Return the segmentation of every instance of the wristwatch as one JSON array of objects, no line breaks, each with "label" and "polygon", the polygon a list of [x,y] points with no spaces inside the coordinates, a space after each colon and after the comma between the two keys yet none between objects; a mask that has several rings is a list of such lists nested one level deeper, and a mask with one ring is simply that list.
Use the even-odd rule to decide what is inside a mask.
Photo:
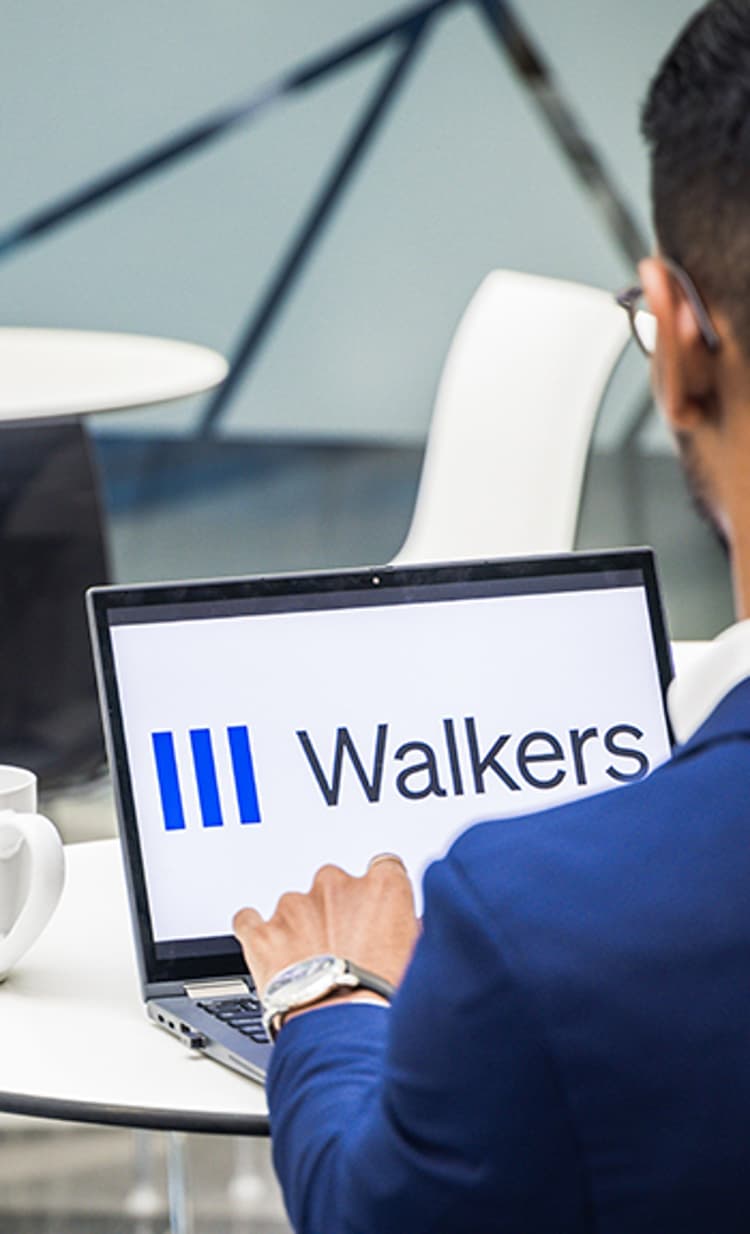
[{"label": "wristwatch", "polygon": [[262,997],[262,1021],[270,1039],[275,1040],[287,1014],[293,1010],[318,1004],[340,990],[365,989],[391,1000],[396,988],[384,979],[358,966],[351,961],[328,954],[321,954],[284,968],[271,979]]}]

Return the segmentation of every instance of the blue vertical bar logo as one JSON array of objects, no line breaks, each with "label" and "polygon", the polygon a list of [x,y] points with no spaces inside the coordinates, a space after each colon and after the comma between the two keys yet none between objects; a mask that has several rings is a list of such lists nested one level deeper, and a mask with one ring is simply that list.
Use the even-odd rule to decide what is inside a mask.
[{"label": "blue vertical bar logo", "polygon": [[[189,729],[193,773],[195,780],[203,828],[221,827],[225,824],[211,729],[206,728]],[[173,732],[159,731],[151,734],[152,745],[164,825],[167,831],[185,830],[186,824],[182,787]],[[231,764],[235,796],[240,822],[244,824],[261,823],[261,816],[249,732],[246,726],[229,726],[226,731]]]},{"label": "blue vertical bar logo", "polygon": [[244,824],[260,823],[261,819],[248,729],[244,726],[235,726],[227,728],[240,820]]},{"label": "blue vertical bar logo", "polygon": [[168,831],[185,829],[185,821],[175,751],[173,734],[169,732],[156,732],[151,735],[157,770],[160,794],[165,827]]}]

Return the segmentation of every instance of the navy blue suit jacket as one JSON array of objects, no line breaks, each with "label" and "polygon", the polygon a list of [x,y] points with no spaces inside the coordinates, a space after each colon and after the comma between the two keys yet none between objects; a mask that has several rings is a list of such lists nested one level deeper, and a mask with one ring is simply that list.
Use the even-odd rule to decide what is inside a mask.
[{"label": "navy blue suit jacket", "polygon": [[695,736],[647,780],[523,819],[485,822],[469,829],[425,877],[424,933],[392,1009],[348,1004],[298,1017],[283,1029],[274,1053],[268,1086],[275,1158],[293,1225],[303,1234],[473,1234],[477,1233],[729,1234],[750,1232],[750,679],[731,691]]}]

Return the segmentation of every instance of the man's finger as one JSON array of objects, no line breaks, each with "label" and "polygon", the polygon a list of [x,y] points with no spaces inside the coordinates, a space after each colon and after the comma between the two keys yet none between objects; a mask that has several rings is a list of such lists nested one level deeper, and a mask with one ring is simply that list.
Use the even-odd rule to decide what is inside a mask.
[{"label": "man's finger", "polygon": [[250,907],[246,907],[236,912],[233,918],[232,925],[234,935],[239,935],[260,925],[263,924],[263,919],[258,911]]}]

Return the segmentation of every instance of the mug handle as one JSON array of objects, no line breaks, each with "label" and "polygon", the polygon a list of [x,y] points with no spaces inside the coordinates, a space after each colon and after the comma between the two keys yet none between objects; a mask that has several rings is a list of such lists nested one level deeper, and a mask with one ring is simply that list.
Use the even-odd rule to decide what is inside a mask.
[{"label": "mug handle", "polygon": [[23,814],[12,811],[0,811],[0,860],[19,858],[27,863],[22,879],[28,889],[19,913],[7,934],[0,938],[0,981],[6,976],[13,965],[28,949],[44,929],[59,901],[64,882],[64,851],[60,835],[50,820],[40,814]]}]

